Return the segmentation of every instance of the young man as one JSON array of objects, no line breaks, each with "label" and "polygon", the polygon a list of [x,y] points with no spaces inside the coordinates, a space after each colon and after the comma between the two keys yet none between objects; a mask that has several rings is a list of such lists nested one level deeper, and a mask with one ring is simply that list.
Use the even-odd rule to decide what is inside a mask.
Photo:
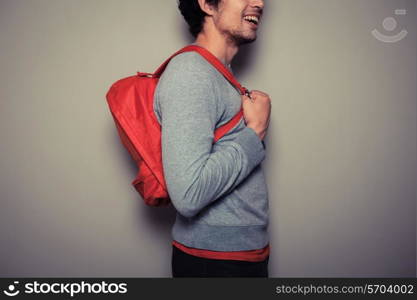
[{"label": "young man", "polygon": [[[268,95],[259,91],[250,91],[250,97],[243,96],[209,63],[197,53],[190,52],[178,55],[171,61],[160,79],[155,95],[154,109],[162,128],[162,154],[164,173],[170,198],[177,211],[176,220],[172,230],[173,240],[172,269],[173,277],[268,277],[269,242],[268,231],[268,197],[265,179],[260,164],[266,156],[263,141],[269,124],[270,110],[270,99]],[[190,32],[196,37],[195,44],[209,50],[230,70],[230,63],[242,44],[255,41],[264,6],[263,0],[179,0],[179,8],[190,28]],[[225,136],[216,143],[212,144],[214,130],[233,118],[243,105],[244,118]]]}]

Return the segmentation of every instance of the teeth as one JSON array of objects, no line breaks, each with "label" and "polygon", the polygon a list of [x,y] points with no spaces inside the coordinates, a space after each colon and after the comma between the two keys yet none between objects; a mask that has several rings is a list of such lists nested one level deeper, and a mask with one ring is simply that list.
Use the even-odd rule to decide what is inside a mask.
[{"label": "teeth", "polygon": [[260,23],[259,22],[259,18],[255,16],[245,16],[244,19],[250,22],[252,22],[256,24]]}]

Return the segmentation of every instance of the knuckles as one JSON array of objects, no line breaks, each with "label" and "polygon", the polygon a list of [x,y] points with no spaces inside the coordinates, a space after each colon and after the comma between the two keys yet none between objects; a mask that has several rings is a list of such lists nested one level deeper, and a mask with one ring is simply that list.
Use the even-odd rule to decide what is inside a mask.
[{"label": "knuckles", "polygon": [[251,97],[257,99],[257,98],[261,99],[265,99],[265,100],[269,101],[271,100],[269,95],[263,92],[256,90],[254,90],[250,92]]}]

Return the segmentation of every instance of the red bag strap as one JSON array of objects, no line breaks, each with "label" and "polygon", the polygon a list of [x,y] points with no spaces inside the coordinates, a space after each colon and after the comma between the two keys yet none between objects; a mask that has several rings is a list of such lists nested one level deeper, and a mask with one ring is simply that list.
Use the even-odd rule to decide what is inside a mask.
[{"label": "red bag strap", "polygon": [[152,77],[157,78],[161,76],[171,59],[177,55],[186,52],[197,52],[202,56],[216,68],[237,90],[238,89],[241,95],[246,95],[250,92],[238,82],[233,75],[224,65],[221,61],[206,49],[202,47],[195,45],[188,45],[175,53],[164,62],[155,72]]},{"label": "red bag strap", "polygon": [[214,135],[213,144],[215,143],[221,138],[235,126],[240,120],[243,116],[243,109],[241,109],[229,122],[220,127],[215,130]]}]

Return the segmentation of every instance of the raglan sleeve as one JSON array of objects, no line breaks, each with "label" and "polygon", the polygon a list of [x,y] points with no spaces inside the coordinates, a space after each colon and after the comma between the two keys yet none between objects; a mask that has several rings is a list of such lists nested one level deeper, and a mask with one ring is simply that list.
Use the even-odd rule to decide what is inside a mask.
[{"label": "raglan sleeve", "polygon": [[155,95],[155,109],[158,113],[162,129],[161,143],[164,174],[168,190],[172,203],[178,212],[186,217],[193,217],[205,207],[231,191],[248,176],[255,167],[261,163],[265,156],[265,150],[260,139],[251,128],[245,127],[233,140],[224,142],[221,148],[216,151],[213,150],[213,144],[214,132],[217,121],[217,105],[213,90],[213,83],[204,72],[199,72],[191,60],[177,60],[171,62],[172,66],[165,71],[158,85]]}]

